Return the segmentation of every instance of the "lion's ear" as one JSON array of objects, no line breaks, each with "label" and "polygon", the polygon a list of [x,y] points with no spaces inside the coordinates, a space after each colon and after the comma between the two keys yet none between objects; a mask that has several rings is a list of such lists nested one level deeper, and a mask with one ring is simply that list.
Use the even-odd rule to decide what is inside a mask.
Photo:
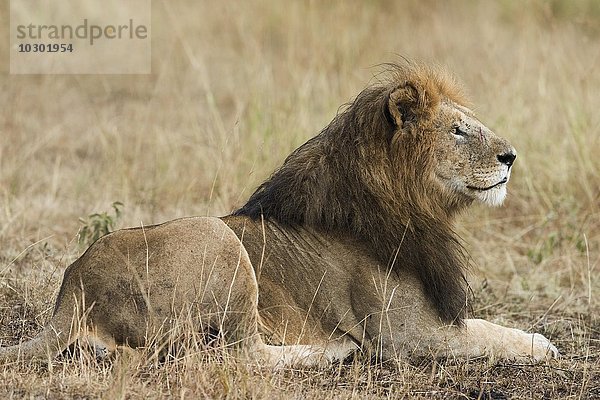
[{"label": "lion's ear", "polygon": [[418,85],[411,82],[406,82],[403,84],[398,86],[389,94],[388,108],[392,121],[395,125],[401,128],[404,123],[418,119],[425,112],[429,102],[427,98],[426,91]]}]

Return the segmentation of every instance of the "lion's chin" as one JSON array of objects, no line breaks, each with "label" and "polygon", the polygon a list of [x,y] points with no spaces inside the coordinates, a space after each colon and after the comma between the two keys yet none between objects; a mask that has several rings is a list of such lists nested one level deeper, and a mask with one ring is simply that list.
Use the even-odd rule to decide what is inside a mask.
[{"label": "lion's chin", "polygon": [[484,191],[480,191],[476,193],[476,199],[482,203],[491,207],[498,207],[502,205],[507,195],[507,191],[506,182],[491,189]]}]

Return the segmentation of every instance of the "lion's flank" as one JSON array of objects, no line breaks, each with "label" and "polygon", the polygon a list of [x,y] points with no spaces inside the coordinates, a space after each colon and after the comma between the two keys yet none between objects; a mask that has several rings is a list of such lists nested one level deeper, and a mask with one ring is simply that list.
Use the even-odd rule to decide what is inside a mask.
[{"label": "lion's flank", "polygon": [[407,63],[389,66],[389,80],[363,90],[352,103],[316,136],[294,151],[268,180],[261,184],[245,205],[234,213],[256,219],[274,220],[283,224],[299,226],[307,225],[319,230],[349,235],[367,243],[374,257],[386,265],[416,271],[426,292],[445,322],[460,323],[466,312],[467,290],[464,272],[469,260],[452,228],[453,215],[466,205],[455,199],[448,201],[430,181],[430,173],[434,159],[430,143],[436,135],[426,134],[435,128],[430,119],[443,98],[464,104],[457,85],[438,71],[422,66]]}]

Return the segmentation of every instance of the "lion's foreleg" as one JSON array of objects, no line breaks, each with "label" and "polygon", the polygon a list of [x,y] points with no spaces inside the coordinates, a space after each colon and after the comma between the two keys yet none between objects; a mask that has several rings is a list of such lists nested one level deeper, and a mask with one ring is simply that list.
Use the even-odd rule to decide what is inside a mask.
[{"label": "lion's foreleg", "polygon": [[440,329],[445,343],[441,346],[442,352],[441,356],[462,358],[467,357],[480,357],[485,356],[493,358],[510,360],[539,362],[558,357],[558,349],[546,338],[540,334],[530,334],[518,329],[508,328],[480,319],[465,319],[463,327],[445,327]]},{"label": "lion's foreleg", "polygon": [[461,325],[444,324],[422,291],[416,289],[421,284],[414,275],[408,272],[401,272],[398,277],[383,275],[376,276],[373,280],[373,292],[381,294],[381,298],[371,302],[365,301],[353,303],[354,310],[359,311],[358,316],[367,315],[365,319],[367,344],[376,357],[386,360],[405,357],[431,357],[466,358],[489,357],[498,359],[539,362],[558,356],[558,351],[550,341],[540,334],[530,334],[518,329],[507,328],[481,319],[464,319]]}]

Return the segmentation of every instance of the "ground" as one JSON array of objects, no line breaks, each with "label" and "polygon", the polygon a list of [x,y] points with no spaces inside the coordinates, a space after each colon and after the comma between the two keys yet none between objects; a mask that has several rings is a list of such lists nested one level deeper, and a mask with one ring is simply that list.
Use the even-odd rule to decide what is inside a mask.
[{"label": "ground", "polygon": [[[277,373],[253,368],[205,351],[177,355],[163,361],[149,351],[123,355],[111,363],[98,365],[84,354],[55,361],[50,368],[37,365],[0,368],[0,398],[200,398],[491,398],[600,398],[600,144],[600,73],[600,7],[597,1],[403,1],[342,2],[214,1],[152,2],[152,75],[42,75],[26,76],[8,75],[8,43],[0,42],[0,105],[0,346],[31,338],[49,318],[65,267],[83,252],[76,235],[89,214],[106,211],[111,217],[113,201],[124,203],[116,227],[146,225],[188,215],[224,215],[240,205],[292,149],[320,131],[341,106],[377,77],[377,64],[410,57],[447,66],[465,86],[481,120],[517,147],[518,155],[505,206],[492,210],[477,206],[460,217],[458,230],[475,262],[469,278],[474,294],[474,315],[506,325],[542,333],[551,339],[563,353],[559,361],[533,366],[483,360],[405,363],[374,365],[360,359],[323,371],[288,371]],[[2,6],[0,34],[8,36],[7,3]]]}]

